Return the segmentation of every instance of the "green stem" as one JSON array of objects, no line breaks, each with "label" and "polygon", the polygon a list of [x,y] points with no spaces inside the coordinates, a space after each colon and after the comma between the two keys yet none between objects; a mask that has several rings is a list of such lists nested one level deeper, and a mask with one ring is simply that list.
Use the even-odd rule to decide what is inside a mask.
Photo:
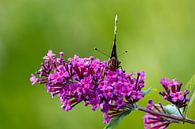
[{"label": "green stem", "polygon": [[161,112],[158,112],[150,110],[149,109],[138,106],[136,108],[137,110],[152,114],[153,115],[161,116],[165,118],[167,118],[181,122],[183,122],[184,124],[184,122],[192,124],[195,124],[195,120],[193,120],[186,118],[176,116],[168,114],[165,114]]}]

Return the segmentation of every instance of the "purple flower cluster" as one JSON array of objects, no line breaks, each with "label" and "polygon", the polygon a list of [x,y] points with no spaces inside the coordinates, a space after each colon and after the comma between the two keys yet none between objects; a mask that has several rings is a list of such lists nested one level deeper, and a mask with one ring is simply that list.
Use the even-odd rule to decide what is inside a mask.
[{"label": "purple flower cluster", "polygon": [[[171,121],[167,119],[157,115],[149,114],[151,113],[146,113],[144,117],[144,125],[145,129],[165,129],[171,122]],[[147,109],[155,112],[164,113],[166,114],[165,110],[164,110],[162,105],[161,104],[157,105],[154,104],[152,100],[149,100],[148,104]]]},{"label": "purple flower cluster", "polygon": [[43,57],[44,61],[41,66],[41,69],[35,73],[39,76],[37,77],[32,73],[30,80],[34,85],[36,83],[45,84],[47,91],[51,93],[52,96],[57,95],[61,101],[62,107],[65,111],[69,111],[76,105],[81,102],[84,102],[84,106],[91,105],[93,110],[97,110],[95,109],[100,108],[103,113],[104,119],[104,123],[109,123],[110,119],[118,115],[128,107],[128,105],[131,105],[139,100],[144,97],[141,90],[144,86],[144,81],[145,77],[144,72],[133,73],[129,74],[125,73],[122,69],[110,70],[108,67],[108,62],[102,62],[98,59],[94,59],[94,57],[85,58],[81,58],[76,55],[72,58],[69,58],[67,62],[63,58],[64,53],[60,51],[60,57],[56,58],[54,53],[50,50],[44,58]]},{"label": "purple flower cluster", "polygon": [[[188,90],[185,90],[183,94],[181,90],[182,84],[183,83],[178,83],[176,79],[172,79],[170,82],[168,78],[164,78],[160,80],[160,82],[165,90],[166,91],[160,92],[159,92],[164,98],[166,100],[172,103],[176,108],[180,114],[179,118],[180,117],[184,118],[183,113],[184,112],[181,112],[180,108],[185,108],[190,100],[191,99],[186,96],[190,93],[189,92]],[[165,129],[169,124],[174,122],[179,123],[179,121],[177,120],[172,119],[164,117],[164,116],[158,114],[169,114],[164,108],[162,105],[162,104],[155,105],[152,100],[149,100],[148,105],[146,108],[147,109],[151,111],[151,112],[145,114],[144,119],[144,125],[145,129]],[[175,110],[170,108],[169,108],[168,110]]]},{"label": "purple flower cluster", "polygon": [[166,100],[177,106],[179,108],[188,106],[187,105],[187,104],[190,100],[191,99],[186,96],[190,93],[189,92],[188,90],[185,90],[183,94],[181,91],[182,83],[178,83],[176,79],[172,79],[172,81],[168,81],[170,80],[168,78],[164,78],[162,79],[161,79],[160,83],[161,83],[165,90],[165,91],[159,93],[164,97],[165,101]]}]

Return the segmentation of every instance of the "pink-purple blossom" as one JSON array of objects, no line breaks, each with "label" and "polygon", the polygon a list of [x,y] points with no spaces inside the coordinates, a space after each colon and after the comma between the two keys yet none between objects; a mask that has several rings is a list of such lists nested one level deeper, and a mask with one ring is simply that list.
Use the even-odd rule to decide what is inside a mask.
[{"label": "pink-purple blossom", "polygon": [[165,90],[166,91],[160,92],[159,92],[164,98],[166,100],[177,106],[179,108],[188,106],[187,105],[187,104],[190,100],[191,99],[186,96],[190,93],[189,92],[188,90],[184,90],[184,92],[183,94],[181,90],[182,84],[183,83],[178,83],[176,79],[172,79],[172,81],[168,81],[170,80],[167,78],[162,78],[160,82]]},{"label": "pink-purple blossom", "polygon": [[[171,122],[171,121],[165,118],[158,115],[150,114],[151,113],[146,113],[144,116],[144,128],[147,129],[166,129]],[[155,112],[165,113],[163,107],[159,105],[155,105],[152,100],[149,100],[148,104],[147,109]]]},{"label": "pink-purple blossom", "polygon": [[98,59],[96,59],[92,56],[88,58],[81,58],[76,55],[72,58],[69,58],[68,61],[64,60],[63,57],[64,53],[60,51],[59,58],[50,50],[49,50],[46,56],[44,56],[42,64],[40,70],[35,73],[39,76],[35,77],[33,73],[30,80],[33,85],[38,82],[45,85],[48,92],[53,96],[57,95],[61,101],[62,107],[65,111],[68,111],[81,102],[84,102],[84,106],[91,105],[94,112],[98,107],[103,113],[104,119],[104,123],[109,123],[110,119],[116,116],[122,112],[126,108],[144,97],[141,91],[144,86],[144,82],[145,76],[144,72],[136,72],[128,74],[120,68],[113,70],[109,69],[107,61],[101,61]]}]

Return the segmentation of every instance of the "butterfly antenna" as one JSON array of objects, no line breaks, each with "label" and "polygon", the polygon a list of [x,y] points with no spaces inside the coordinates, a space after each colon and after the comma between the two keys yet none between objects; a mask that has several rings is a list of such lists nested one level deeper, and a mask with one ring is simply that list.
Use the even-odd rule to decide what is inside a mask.
[{"label": "butterfly antenna", "polygon": [[109,55],[108,55],[102,51],[96,48],[93,49],[104,55],[107,57],[109,57]]},{"label": "butterfly antenna", "polygon": [[111,59],[113,57],[117,58],[116,47],[116,40],[117,26],[118,21],[118,17],[116,14],[115,19],[114,29],[114,33],[113,46],[111,55]]},{"label": "butterfly antenna", "polygon": [[118,56],[119,57],[129,52],[127,51],[125,51]]}]

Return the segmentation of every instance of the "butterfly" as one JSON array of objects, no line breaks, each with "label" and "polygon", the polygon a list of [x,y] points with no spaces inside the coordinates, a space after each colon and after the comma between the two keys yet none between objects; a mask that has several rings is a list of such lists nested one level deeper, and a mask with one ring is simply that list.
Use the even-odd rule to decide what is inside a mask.
[{"label": "butterfly", "polygon": [[[121,67],[120,64],[121,63],[118,59],[117,55],[116,42],[116,35],[117,29],[118,17],[116,14],[115,18],[114,31],[114,37],[112,49],[111,51],[111,55],[109,56],[103,52],[99,50],[96,48],[94,49],[105,55],[109,57],[108,61],[108,65],[107,63],[109,69],[113,71],[114,71],[120,67]],[[127,53],[127,51],[124,52]]]},{"label": "butterfly", "polygon": [[109,69],[114,71],[115,70],[119,68],[120,67],[120,63],[121,63],[118,59],[117,55],[116,44],[116,35],[117,29],[118,17],[116,14],[115,18],[114,33],[113,47],[112,48],[111,55],[108,61],[108,67]]}]

